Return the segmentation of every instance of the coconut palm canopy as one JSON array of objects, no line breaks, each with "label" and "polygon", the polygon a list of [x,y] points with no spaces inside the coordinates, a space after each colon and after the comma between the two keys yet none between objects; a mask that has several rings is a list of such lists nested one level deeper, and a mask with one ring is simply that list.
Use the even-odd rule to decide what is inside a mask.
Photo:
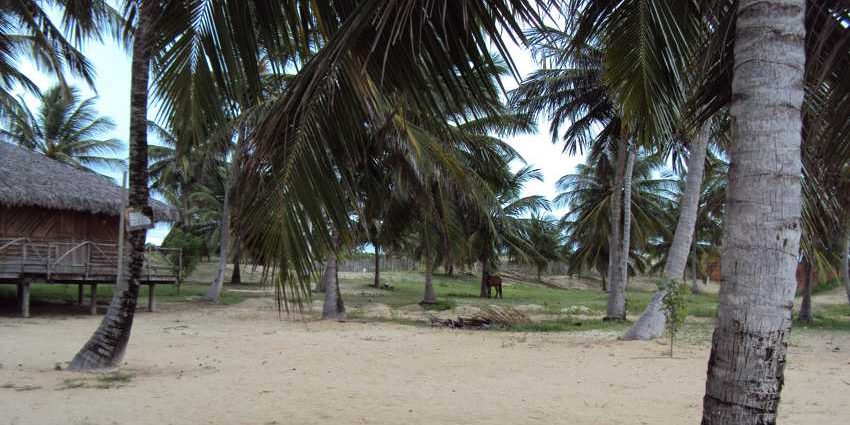
[{"label": "coconut palm canopy", "polygon": [[90,172],[96,172],[94,168],[103,167],[118,169],[126,167],[125,161],[102,154],[116,154],[124,148],[121,140],[100,138],[115,129],[115,125],[110,118],[99,115],[95,107],[95,97],[83,99],[78,89],[74,87],[63,88],[57,84],[43,92],[38,94],[38,107],[34,112],[23,102],[9,113],[7,128],[0,130],[0,137],[8,141],[41,153],[50,158]]},{"label": "coconut palm canopy", "polygon": [[[53,209],[117,215],[121,209],[122,199],[125,191],[107,177],[80,170],[23,148],[7,143],[0,143],[0,206],[12,207],[23,206],[33,206]],[[151,205],[154,212],[154,219],[159,222],[173,222],[178,220],[179,215],[176,209],[162,202],[152,200]]]}]

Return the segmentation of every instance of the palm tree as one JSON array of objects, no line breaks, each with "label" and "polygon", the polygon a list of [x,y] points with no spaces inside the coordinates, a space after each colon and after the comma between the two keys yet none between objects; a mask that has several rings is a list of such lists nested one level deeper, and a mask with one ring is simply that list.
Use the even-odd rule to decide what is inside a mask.
[{"label": "palm tree", "polygon": [[496,196],[490,204],[485,206],[483,220],[479,221],[470,239],[474,241],[472,250],[476,258],[481,262],[482,272],[479,297],[488,297],[489,293],[487,283],[490,275],[499,266],[499,253],[510,252],[524,260],[528,261],[540,255],[535,250],[528,236],[528,228],[531,216],[550,210],[549,202],[541,195],[522,196],[523,187],[532,180],[543,181],[543,174],[538,170],[527,164],[515,172],[510,171],[507,160],[499,172],[491,182],[491,186]]},{"label": "palm tree", "polygon": [[[707,124],[692,140],[688,162],[687,180],[679,205],[679,217],[676,223],[676,230],[666,258],[663,275],[666,279],[677,280],[682,278],[692,246],[695,246],[694,237],[699,205],[707,148],[709,141],[709,133]],[[667,291],[659,288],[637,322],[622,337],[626,340],[642,340],[656,338],[662,336],[665,328],[666,319],[663,310],[663,300]]]},{"label": "palm tree", "polygon": [[740,0],[733,12],[737,18],[730,112],[733,122],[729,181],[724,253],[722,259],[725,282],[721,289],[716,324],[709,363],[702,423],[706,425],[723,424],[775,424],[783,379],[788,335],[791,324],[791,313],[800,236],[801,187],[800,180],[800,143],[805,61],[804,0],[766,1]]},{"label": "palm tree", "polygon": [[[681,113],[687,81],[685,77],[692,48],[702,32],[703,20],[697,2],[635,1],[601,2],[567,1],[567,12],[574,16],[566,31],[551,31],[543,47],[556,64],[570,58],[581,58],[588,45],[594,45],[598,52],[598,83],[607,92],[606,97],[616,109],[622,131],[617,134],[621,145],[628,143],[650,148],[659,136],[670,133]],[[614,291],[610,292],[608,317],[625,318],[622,293],[625,283],[625,266],[629,240],[628,231],[630,214],[624,213],[623,238],[612,239],[612,245],[622,244],[622,252],[614,251],[609,266]],[[694,207],[683,210],[684,215],[675,239],[675,252],[686,255],[677,254],[670,263],[672,272],[684,267],[693,227]],[[630,173],[624,171],[631,159],[635,146],[625,149],[628,155],[619,155],[617,171],[624,176],[622,184],[625,197],[632,192],[626,188]],[[700,176],[695,174],[691,180],[696,184],[688,198],[692,199],[698,196]],[[617,212],[611,212],[612,227],[619,227]],[[703,146],[695,144],[691,149],[695,152],[701,151]],[[549,92],[553,99],[560,101],[555,92]],[[618,208],[618,200],[614,199],[613,208]],[[626,209],[631,203],[624,200],[623,204]],[[579,64],[585,66],[589,62],[581,60]],[[574,122],[584,125],[580,120]]]},{"label": "palm tree", "polygon": [[[504,29],[523,41],[519,23],[540,23],[532,4],[544,5],[543,1],[528,2],[515,0],[458,2],[439,0],[424,7],[418,1],[405,0],[396,3],[376,2],[351,2],[342,7],[325,8],[318,11],[319,33],[326,42],[290,83],[286,94],[269,104],[267,117],[258,128],[249,148],[255,155],[245,172],[250,180],[260,177],[278,183],[259,192],[248,209],[264,217],[251,216],[245,221],[253,223],[275,223],[275,229],[246,229],[264,242],[270,257],[287,263],[289,277],[284,281],[301,286],[298,293],[305,292],[307,285],[299,282],[298,277],[310,275],[312,251],[302,241],[328,241],[331,227],[350,234],[342,194],[351,192],[350,181],[336,178],[338,170],[345,170],[351,155],[383,129],[395,114],[378,112],[396,109],[381,106],[393,104],[393,99],[403,99],[402,108],[413,106],[419,111],[432,111],[434,117],[443,117],[448,107],[463,112],[472,100],[479,104],[478,112],[496,109],[485,100],[498,98],[497,90],[484,87],[479,91],[468,90],[469,83],[491,74],[490,42],[497,52],[507,52],[502,37],[495,29]],[[295,177],[309,175],[309,180]],[[281,199],[298,200],[283,203]]]},{"label": "palm tree", "polygon": [[[631,181],[625,178],[627,165],[631,163],[633,149],[629,148],[628,134],[625,128],[615,99],[605,83],[605,52],[598,42],[590,42],[572,48],[573,34],[568,30],[547,28],[532,33],[533,50],[542,66],[510,94],[511,105],[521,111],[534,116],[547,112],[551,121],[550,132],[554,144],[561,136],[564,142],[564,151],[573,154],[591,149],[602,151],[608,149],[608,145],[617,147],[615,159],[615,193],[625,193],[625,185]],[[608,246],[617,248],[608,251],[608,270],[603,274],[611,279],[607,317],[614,319],[626,319],[625,292],[628,264],[628,244],[624,242],[625,229],[623,217],[631,217],[630,213],[623,213],[623,201],[621,196],[615,196],[609,204],[609,228],[619,230],[607,233],[610,240]],[[562,136],[560,126],[568,119],[571,123]]]},{"label": "palm tree", "polygon": [[[607,216],[608,206],[614,199],[615,178],[610,152],[606,155],[590,155],[588,163],[578,165],[575,173],[562,176],[556,184],[559,192],[553,202],[557,205],[568,208],[569,212],[560,219],[569,239],[567,243],[571,250],[568,261],[571,272],[579,272],[585,269],[598,271],[603,278],[603,289],[607,289],[608,259],[610,255],[610,221]],[[633,227],[630,232],[632,241],[629,245],[629,267],[633,274],[644,271],[648,262],[644,253],[648,244],[669,224],[668,213],[674,182],[663,176],[659,178],[652,175],[662,166],[658,156],[639,155],[635,162],[632,178],[631,210]]]},{"label": "palm tree", "polygon": [[78,89],[70,86],[67,92],[57,85],[38,95],[39,104],[35,113],[22,101],[20,107],[14,109],[9,113],[7,129],[0,130],[0,137],[6,141],[40,153],[50,158],[77,168],[95,173],[95,168],[106,167],[117,169],[127,166],[123,160],[101,155],[105,153],[116,154],[123,150],[123,145],[118,139],[101,139],[100,137],[113,131],[116,126],[110,118],[99,116],[95,107],[96,97],[82,99]]},{"label": "palm tree", "polygon": [[561,259],[561,255],[563,243],[562,230],[554,217],[548,216],[543,216],[539,214],[534,214],[528,219],[525,231],[526,235],[525,237],[533,248],[536,255],[530,260],[537,267],[537,280],[541,280],[541,274],[550,262]]},{"label": "palm tree", "polygon": [[112,29],[117,35],[122,23],[120,15],[106,1],[75,0],[63,1],[61,21],[64,27],[61,31],[52,21],[45,6],[58,3],[36,0],[3,1],[0,5],[0,115],[13,114],[15,110],[25,105],[11,94],[17,86],[33,93],[39,93],[39,89],[20,69],[16,61],[19,55],[27,53],[39,68],[47,70],[59,80],[59,84],[67,96],[70,87],[66,80],[66,72],[81,78],[90,86],[94,85],[94,69],[79,49],[86,39],[100,39],[105,31]]},{"label": "palm tree", "polygon": [[[153,25],[160,12],[159,6],[150,1],[134,3],[137,21],[132,46],[131,81],[129,188],[130,193],[128,206],[150,216],[148,177],[147,110],[148,98],[149,69],[153,40]],[[69,366],[70,370],[82,371],[102,369],[116,366],[122,360],[130,335],[140,286],[139,281],[144,261],[145,242],[147,229],[127,231],[127,238],[131,249],[127,273],[121,276],[127,278],[116,287],[108,311],[97,330],[72,360]]]}]

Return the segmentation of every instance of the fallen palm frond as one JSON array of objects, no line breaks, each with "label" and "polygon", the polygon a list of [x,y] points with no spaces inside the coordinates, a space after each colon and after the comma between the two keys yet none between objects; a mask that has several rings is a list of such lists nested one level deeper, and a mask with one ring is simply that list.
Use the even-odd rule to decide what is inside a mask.
[{"label": "fallen palm frond", "polygon": [[456,319],[440,319],[434,316],[429,316],[430,322],[432,326],[441,326],[453,328],[474,328],[485,329],[496,326],[509,327],[520,324],[531,323],[531,319],[524,313],[508,306],[491,306],[482,307],[482,311],[470,317],[459,317]]},{"label": "fallen palm frond", "polygon": [[476,319],[490,322],[491,324],[503,326],[510,326],[532,322],[528,315],[510,306],[499,306],[491,305],[482,308],[482,311],[473,316],[473,319]]}]

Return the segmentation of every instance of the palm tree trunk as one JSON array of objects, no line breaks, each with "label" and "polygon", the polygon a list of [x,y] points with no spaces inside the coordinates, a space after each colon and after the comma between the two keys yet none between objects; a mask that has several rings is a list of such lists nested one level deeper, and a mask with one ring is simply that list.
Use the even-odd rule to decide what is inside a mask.
[{"label": "palm tree trunk", "polygon": [[622,191],[624,180],[626,158],[626,140],[621,140],[618,146],[615,181],[612,189],[609,244],[608,285],[608,299],[606,319],[620,320],[625,317],[625,307],[624,288],[625,282],[622,281],[620,270],[622,250],[622,235],[621,226],[622,204]]},{"label": "palm tree trunk", "polygon": [[[107,312],[96,331],[71,361],[68,370],[77,371],[88,371],[115,367],[120,364],[129,341],[138,297],[147,230],[143,229],[127,232],[127,240],[130,247],[130,257],[128,267],[122,277],[126,282],[116,288]],[[148,175],[147,114],[150,52],[149,31],[156,14],[155,3],[146,1],[141,4],[132,50],[131,81],[129,172],[130,176],[129,191],[129,206],[152,217],[149,204]]]},{"label": "palm tree trunk", "polygon": [[425,271],[425,285],[422,303],[427,304],[433,304],[437,303],[437,297],[432,282],[432,278],[434,266],[431,250],[430,241],[427,235],[423,233],[424,243],[425,247],[424,251]]},{"label": "palm tree trunk", "polygon": [[228,261],[230,238],[230,207],[229,203],[230,193],[229,188],[226,188],[222,205],[220,232],[221,233],[220,244],[219,262],[216,276],[214,280],[211,284],[205,296],[206,300],[218,303],[223,286],[226,269]]},{"label": "palm tree trunk", "polygon": [[844,284],[848,300],[848,304],[850,304],[850,266],[848,262],[848,251],[850,251],[850,220],[847,220],[844,224],[843,232],[840,237],[842,242],[839,245],[839,272]]},{"label": "palm tree trunk", "polygon": [[800,321],[807,322],[811,322],[812,320],[811,300],[812,294],[812,273],[813,269],[811,261],[808,258],[804,258],[803,266],[804,270],[804,283],[801,306],[798,318]]},{"label": "palm tree trunk", "polygon": [[232,217],[231,196],[237,189],[239,165],[241,158],[241,153],[243,138],[240,131],[240,134],[234,154],[229,167],[229,175],[225,184],[224,193],[224,198],[222,208],[220,253],[218,270],[216,278],[210,286],[204,298],[215,303],[219,301],[227,265],[230,258],[230,242],[231,236],[230,226]]},{"label": "palm tree trunk", "polygon": [[[692,143],[688,163],[688,173],[684,192],[682,196],[680,213],[664,271],[664,277],[671,280],[682,279],[688,258],[688,248],[693,245],[695,229],[698,213],[707,147],[709,141],[708,126],[706,125],[698,133]],[[640,317],[624,336],[624,340],[646,340],[659,337],[664,334],[666,318],[661,304],[667,291],[658,290],[654,295],[651,301]]]},{"label": "palm tree trunk", "polygon": [[[317,283],[314,292],[321,293],[325,292],[329,286],[328,282],[332,281],[336,268],[336,264],[334,264],[332,268],[330,264],[331,258],[326,258],[324,271],[321,278]],[[336,261],[334,258],[334,262]]]},{"label": "palm tree trunk", "polygon": [[[623,190],[623,233],[621,241],[622,245],[622,249],[619,269],[621,274],[622,284],[620,289],[623,293],[623,298],[625,301],[625,290],[628,285],[629,276],[628,276],[630,253],[631,217],[632,178],[636,153],[634,148],[629,148],[627,155],[627,163],[624,171]],[[624,306],[624,312],[623,319],[625,319],[626,310]]]},{"label": "palm tree trunk", "polygon": [[481,258],[482,269],[480,285],[480,298],[488,298],[488,282],[490,274],[490,269],[489,258],[485,257]]},{"label": "palm tree trunk", "polygon": [[322,280],[325,287],[325,294],[322,315],[322,319],[338,319],[344,316],[344,308],[342,304],[342,300],[339,288],[337,273],[337,256],[335,252],[330,252],[328,258]]},{"label": "palm tree trunk", "polygon": [[231,278],[231,284],[236,285],[241,284],[241,247],[238,242],[234,242],[233,266],[233,270]]},{"label": "palm tree trunk", "polygon": [[380,245],[373,241],[373,245],[375,249],[374,258],[374,288],[381,288],[380,281]]},{"label": "palm tree trunk", "polygon": [[804,63],[804,0],[740,0],[738,4],[731,104],[732,140],[722,268],[725,280],[720,292],[716,323],[708,367],[702,424],[775,425],[782,386],[796,280],[795,272],[799,250],[801,200],[800,161]]}]

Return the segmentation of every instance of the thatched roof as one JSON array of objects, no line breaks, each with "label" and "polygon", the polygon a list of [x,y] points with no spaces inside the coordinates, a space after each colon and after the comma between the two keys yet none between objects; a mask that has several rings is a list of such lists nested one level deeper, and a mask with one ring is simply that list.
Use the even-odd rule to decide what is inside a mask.
[{"label": "thatched roof", "polygon": [[[83,171],[12,144],[0,142],[0,205],[12,207],[17,206],[34,206],[62,210],[67,210],[118,215],[121,209],[122,195],[127,192],[107,177]],[[153,208],[156,221],[174,222],[178,220],[179,214],[175,208],[162,202],[152,199],[151,204]]]}]

